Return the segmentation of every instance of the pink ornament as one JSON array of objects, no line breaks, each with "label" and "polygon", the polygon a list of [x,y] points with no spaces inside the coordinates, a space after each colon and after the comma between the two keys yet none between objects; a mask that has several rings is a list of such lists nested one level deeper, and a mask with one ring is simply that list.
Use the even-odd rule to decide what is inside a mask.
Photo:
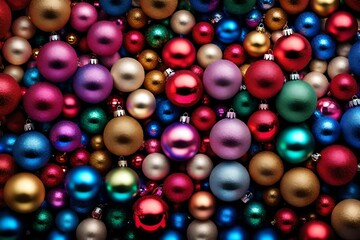
[{"label": "pink ornament", "polygon": [[80,149],[76,149],[71,155],[70,159],[70,163],[72,167],[80,166],[84,165],[88,165],[88,163],[90,160],[90,153],[84,148],[78,148]]},{"label": "pink ornament", "polygon": [[161,151],[161,145],[160,140],[153,138],[154,139],[150,139],[146,140],[145,145],[145,149],[149,154],[152,153],[157,153]]},{"label": "pink ornament", "polygon": [[91,55],[89,54],[83,54],[85,55],[80,55],[79,58],[79,66],[80,68],[88,64],[89,64],[91,57]]},{"label": "pink ornament", "polygon": [[116,51],[113,55],[105,56],[101,56],[100,59],[101,64],[108,68],[111,68],[114,63],[121,57],[119,53],[117,52]]},{"label": "pink ornament", "polygon": [[189,176],[183,173],[174,173],[170,175],[164,180],[163,189],[165,195],[171,202],[178,203],[184,202],[190,198],[193,192],[194,188],[194,186]]},{"label": "pink ornament", "polygon": [[61,113],[63,108],[63,96],[61,92],[55,85],[45,82],[40,82],[31,86],[26,92],[23,99],[23,104],[25,111],[31,119],[40,122],[49,122],[53,120],[58,117]]},{"label": "pink ornament", "polygon": [[333,118],[337,120],[339,120],[342,115],[342,110],[338,102],[335,100],[331,98],[326,97],[318,100],[316,108],[318,110],[322,113],[323,116],[328,116]]},{"label": "pink ornament", "polygon": [[98,16],[96,9],[92,4],[85,2],[78,2],[80,3],[76,3],[74,7],[72,7],[70,19],[70,23],[72,27],[76,30],[80,32],[84,32],[88,30],[92,24],[93,25],[97,20]]},{"label": "pink ornament", "polygon": [[73,118],[77,116],[79,114],[80,110],[80,101],[76,96],[75,94],[67,93],[68,94],[64,94],[63,99],[64,97],[64,103],[62,113],[64,117],[69,118]]},{"label": "pink ornament", "polygon": [[78,60],[77,55],[74,49],[67,43],[59,40],[55,40],[45,44],[40,50],[37,59],[37,65],[40,72],[43,77],[52,82],[58,83],[59,82],[63,82],[69,79],[75,72],[77,68],[78,64]]},{"label": "pink ornament", "polygon": [[107,56],[115,54],[120,48],[123,40],[123,36],[120,28],[113,22],[103,20],[105,21],[99,21],[92,25],[89,30],[87,36],[88,45],[91,51],[101,56]]},{"label": "pink ornament", "polygon": [[81,145],[81,138],[82,136],[80,128],[73,122],[64,120],[59,122],[54,125],[53,126],[50,131],[49,137],[52,144],[55,149],[60,151],[69,152],[73,151]]},{"label": "pink ornament", "polygon": [[216,99],[221,100],[226,100],[232,98],[240,89],[242,82],[242,76],[239,68],[232,62],[228,60],[218,60],[208,65],[204,72],[203,78],[203,82],[205,90],[210,96]]},{"label": "pink ornament", "polygon": [[64,189],[60,188],[54,188],[56,189],[52,189],[46,193],[46,201],[50,206],[51,208],[56,209],[60,209],[66,206],[68,201],[68,197],[66,192]]},{"label": "pink ornament", "polygon": [[210,135],[210,145],[215,154],[222,158],[226,160],[234,160],[239,158],[243,156],[247,152],[250,147],[251,141],[251,135],[249,130],[246,124],[240,120],[235,118],[234,119],[226,118],[216,123],[211,130]]}]

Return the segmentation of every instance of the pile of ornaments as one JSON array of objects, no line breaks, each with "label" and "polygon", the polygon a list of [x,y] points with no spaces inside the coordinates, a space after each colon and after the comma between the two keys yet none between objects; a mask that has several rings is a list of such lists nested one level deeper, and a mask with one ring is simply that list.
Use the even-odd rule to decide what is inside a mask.
[{"label": "pile of ornaments", "polygon": [[360,183],[358,158],[360,151],[360,96],[359,88],[360,64],[359,0],[112,0],[87,1],[67,0],[0,0],[0,231],[0,239],[100,240],[109,239],[214,240],[267,239],[360,239]]}]

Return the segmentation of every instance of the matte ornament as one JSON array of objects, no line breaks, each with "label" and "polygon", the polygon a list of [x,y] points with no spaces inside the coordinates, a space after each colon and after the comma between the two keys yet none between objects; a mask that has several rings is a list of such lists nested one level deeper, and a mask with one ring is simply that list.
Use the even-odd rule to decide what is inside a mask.
[{"label": "matte ornament", "polygon": [[342,130],[342,135],[346,143],[350,146],[357,149],[360,149],[360,107],[352,107],[347,110],[343,115],[340,121],[340,125]]},{"label": "matte ornament", "polygon": [[338,203],[335,207],[331,215],[331,224],[337,234],[342,238],[348,240],[354,240],[360,238],[359,226],[360,228],[360,201],[356,199],[347,199]]},{"label": "matte ornament", "polygon": [[10,75],[2,73],[0,73],[0,116],[6,115],[12,112],[17,106],[21,99],[21,90],[19,85],[14,78]]}]

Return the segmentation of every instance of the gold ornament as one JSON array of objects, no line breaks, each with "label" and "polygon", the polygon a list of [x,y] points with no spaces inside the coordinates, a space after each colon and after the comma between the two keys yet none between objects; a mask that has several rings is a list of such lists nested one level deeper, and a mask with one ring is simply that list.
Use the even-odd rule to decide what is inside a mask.
[{"label": "gold ornament", "polygon": [[16,212],[21,213],[29,213],[33,212],[39,208],[43,201],[45,197],[45,188],[43,184],[40,179],[33,174],[24,172],[13,175],[6,183],[4,187],[4,200],[8,207],[9,207]]},{"label": "gold ornament", "polygon": [[6,40],[3,46],[2,51],[4,58],[10,63],[14,65],[21,65],[27,62],[31,56],[32,52],[32,48],[29,42],[25,39],[21,37],[15,36]]},{"label": "gold ornament", "polygon": [[89,165],[93,167],[97,170],[102,174],[104,174],[108,172],[112,165],[112,161],[110,153],[107,151],[102,150],[99,150],[92,152],[90,156]]},{"label": "gold ornament", "polygon": [[246,51],[250,56],[257,57],[263,56],[266,52],[267,53],[270,47],[270,41],[269,37],[265,33],[265,29],[261,26],[259,27],[258,27],[256,31],[251,31],[251,32],[247,34],[243,42],[243,46]]},{"label": "gold ornament", "polygon": [[14,21],[12,25],[12,31],[15,36],[21,37],[25,39],[29,39],[33,37],[36,31],[36,27],[34,25],[27,16],[21,16]]},{"label": "gold ornament", "polygon": [[70,17],[71,12],[71,8],[70,1],[66,0],[31,0],[29,7],[29,16],[33,24],[42,31],[49,32],[57,31],[64,27],[68,21]]},{"label": "gold ornament", "polygon": [[320,72],[321,73],[325,73],[327,69],[327,62],[325,61],[320,60],[316,59],[315,59],[310,62],[310,71]]},{"label": "gold ornament", "polygon": [[340,1],[338,0],[311,0],[310,2],[310,6],[313,11],[318,15],[321,17],[325,17],[329,15],[337,10],[340,4]]},{"label": "gold ornament", "polygon": [[180,11],[176,11],[171,17],[170,21],[170,25],[173,31],[178,34],[183,34],[185,35],[190,33],[192,29],[195,24],[196,23],[195,18],[192,13],[186,10],[178,10]]},{"label": "gold ornament", "polygon": [[142,10],[141,8],[133,8],[128,12],[127,17],[127,22],[131,28],[139,29],[145,26],[148,20],[146,15]]},{"label": "gold ornament", "polygon": [[144,87],[148,90],[154,94],[159,94],[165,91],[166,78],[162,71],[156,70],[152,70],[146,74],[144,82]]},{"label": "gold ornament", "polygon": [[212,240],[217,240],[218,232],[216,225],[210,220],[201,221],[199,220],[193,220],[189,225],[187,229],[187,239],[190,240],[197,240],[201,239]]},{"label": "gold ornament", "polygon": [[145,70],[152,70],[156,68],[159,62],[159,55],[154,51],[150,49],[145,49],[147,50],[143,50],[138,56],[138,60],[141,64]]},{"label": "gold ornament", "polygon": [[99,134],[100,135],[95,135],[91,137],[90,144],[91,147],[95,150],[100,150],[104,148],[103,136]]},{"label": "gold ornament", "polygon": [[245,77],[247,69],[250,67],[250,64],[246,64],[248,63],[242,65],[241,64],[240,69],[243,79]]},{"label": "gold ornament", "polygon": [[331,79],[337,75],[343,73],[349,73],[350,69],[349,65],[348,58],[341,56],[337,56],[330,61],[327,68],[327,73],[330,78]]},{"label": "gold ornament", "polygon": [[360,201],[356,199],[347,199],[338,203],[333,210],[331,216],[331,224],[332,226],[340,237],[347,240],[355,240],[360,239]]},{"label": "gold ornament", "polygon": [[170,16],[176,9],[178,4],[178,0],[141,0],[139,1],[141,9],[145,12],[145,14],[151,18],[158,20],[166,18]]},{"label": "gold ornament", "polygon": [[266,27],[274,31],[277,30],[279,30],[283,28],[287,22],[287,16],[286,12],[283,9],[276,7],[268,10],[265,15],[264,20]]},{"label": "gold ornament", "polygon": [[286,172],[283,176],[280,183],[280,188],[281,194],[285,201],[291,205],[297,207],[304,207],[310,204],[316,200],[319,194],[320,190],[320,184],[318,179],[316,175],[310,170],[306,168],[300,167],[296,167],[298,168],[293,168]]},{"label": "gold ornament", "polygon": [[79,43],[79,39],[77,35],[74,33],[71,33],[67,34],[66,38],[66,42],[73,46],[78,44]]},{"label": "gold ornament", "polygon": [[281,194],[279,188],[273,187],[271,187],[264,190],[262,197],[266,205],[270,206],[271,207],[275,207],[279,205],[281,198]]},{"label": "gold ornament", "polygon": [[111,68],[111,74],[114,80],[114,87],[120,91],[125,92],[131,92],[139,88],[142,84],[144,80],[145,74],[143,66],[136,60],[132,58],[128,57],[118,59]]},{"label": "gold ornament", "polygon": [[5,73],[11,75],[18,83],[22,81],[24,75],[24,71],[22,67],[15,65],[7,65],[4,69],[3,73]]},{"label": "gold ornament", "polygon": [[215,61],[222,59],[223,54],[222,53],[221,49],[215,44],[211,43],[207,43],[209,44],[205,44],[200,47],[197,52],[197,61],[200,66],[204,68],[205,68],[210,64]]},{"label": "gold ornament", "polygon": [[153,94],[149,91],[145,89],[138,89],[134,91],[133,91],[128,97],[126,101],[126,108],[133,117],[137,119],[144,119],[148,118],[154,113],[156,106],[156,100]]},{"label": "gold ornament", "polygon": [[195,218],[199,220],[207,220],[214,214],[215,210],[215,200],[214,196],[210,193],[205,191],[199,191],[192,195],[192,196],[189,201],[189,206],[188,206],[190,214]]},{"label": "gold ornament", "polygon": [[323,96],[327,93],[329,87],[329,83],[328,80],[325,75],[319,72],[309,72],[304,76],[303,80],[309,83],[314,89],[318,98],[322,97]]},{"label": "gold ornament", "polygon": [[282,176],[284,171],[284,167],[282,161],[278,155],[270,151],[263,151],[258,153],[250,160],[249,167],[249,173],[252,179],[257,183],[264,186],[269,186],[274,184],[279,181]]}]

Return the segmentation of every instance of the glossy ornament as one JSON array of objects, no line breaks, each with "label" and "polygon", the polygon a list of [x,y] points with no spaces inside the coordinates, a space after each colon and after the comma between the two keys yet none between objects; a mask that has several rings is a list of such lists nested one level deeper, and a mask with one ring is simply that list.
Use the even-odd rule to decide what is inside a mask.
[{"label": "glossy ornament", "polygon": [[301,0],[297,0],[293,1],[289,0],[281,0],[279,1],[280,5],[285,12],[293,15],[300,14],[306,9],[309,3],[309,0],[304,0],[306,1]]},{"label": "glossy ornament", "polygon": [[108,14],[112,16],[118,16],[122,15],[126,12],[131,8],[131,0],[121,0],[109,2],[104,0],[100,0],[99,2],[102,9],[104,11]]},{"label": "glossy ornament", "polygon": [[34,217],[33,215],[31,227],[34,232],[39,233],[44,233],[48,231],[52,228],[53,222],[53,216],[50,210],[43,208],[35,212]]},{"label": "glossy ornament", "polygon": [[192,36],[195,43],[200,44],[206,44],[211,43],[215,35],[215,31],[213,25],[209,23],[204,21],[200,21],[195,24],[192,29]]},{"label": "glossy ornament", "polygon": [[159,55],[154,51],[150,49],[146,49],[146,50],[141,51],[138,57],[139,62],[141,63],[145,70],[151,70],[155,69],[158,65],[160,61]]},{"label": "glossy ornament", "polygon": [[318,198],[315,203],[316,207],[316,213],[321,216],[329,216],[332,212],[336,204],[334,199],[332,196],[324,194],[320,194]]},{"label": "glossy ornament", "polygon": [[67,209],[63,209],[57,213],[55,220],[55,223],[58,229],[61,231],[66,233],[73,232],[76,228],[79,223],[79,220],[77,214],[73,210]]},{"label": "glossy ornament", "polygon": [[280,230],[282,234],[288,234],[293,231],[297,227],[298,223],[298,217],[297,215],[292,209],[288,208],[282,208],[278,210],[277,210],[274,217],[274,226]]},{"label": "glossy ornament", "polygon": [[261,151],[253,156],[249,164],[249,173],[251,178],[258,184],[265,186],[270,186],[274,184],[280,180],[284,172],[284,167],[282,161],[278,155],[270,151]]},{"label": "glossy ornament", "polygon": [[210,43],[208,43],[203,45],[198,49],[197,54],[197,61],[200,66],[204,68],[205,68],[210,64],[218,60],[222,59],[223,55],[222,51],[216,44]]},{"label": "glossy ornament", "polygon": [[273,31],[277,30],[281,30],[285,25],[287,22],[287,15],[285,11],[281,8],[277,7],[276,7],[269,9],[265,14],[264,18],[264,22],[266,27]]},{"label": "glossy ornament", "polygon": [[342,135],[344,139],[345,142],[350,146],[354,148],[359,149],[360,147],[359,137],[360,125],[359,118],[360,120],[360,108],[356,107],[352,107],[347,110],[343,115],[340,122],[341,127],[342,131]]},{"label": "glossy ornament", "polygon": [[232,14],[236,15],[240,15],[244,14],[248,12],[253,8],[256,3],[256,1],[255,0],[245,1],[228,0],[224,0],[224,6],[227,11]]},{"label": "glossy ornament", "polygon": [[195,219],[200,220],[207,220],[214,214],[215,210],[215,204],[216,202],[214,197],[211,193],[204,191],[200,191],[195,193],[190,197],[188,208],[190,213]]},{"label": "glossy ornament", "polygon": [[9,211],[2,211],[0,214],[0,237],[4,239],[20,239],[23,237],[24,231],[24,227],[22,222],[20,218],[13,213]]},{"label": "glossy ornament", "polygon": [[348,100],[350,99],[357,93],[358,89],[357,82],[355,78],[350,74],[346,73],[341,73],[343,74],[338,74],[334,76],[330,83],[330,87],[329,89],[332,95],[336,98],[340,100]]},{"label": "glossy ornament", "polygon": [[162,93],[165,89],[166,79],[165,75],[160,71],[158,70],[153,70],[151,71],[146,73],[144,81],[144,87],[155,95]]},{"label": "glossy ornament", "polygon": [[360,201],[355,199],[347,199],[338,203],[335,207],[331,215],[331,224],[335,231],[340,237],[344,239],[351,240],[359,238],[360,236],[358,229],[360,225]]},{"label": "glossy ornament", "polygon": [[0,184],[3,185],[4,185],[11,176],[15,174],[16,171],[16,167],[14,159],[12,156],[8,154],[0,153]]},{"label": "glossy ornament", "polygon": [[92,134],[101,134],[108,121],[108,118],[105,111],[102,108],[94,106],[96,107],[90,107],[83,110],[80,116],[80,125],[81,129],[87,133]]},{"label": "glossy ornament", "polygon": [[233,105],[235,113],[240,117],[248,117],[254,112],[255,112],[258,107],[258,99],[254,97],[247,91],[239,91],[241,92],[237,93],[233,99]]},{"label": "glossy ornament", "polygon": [[159,120],[163,123],[165,124],[169,124],[172,123],[178,119],[179,119],[181,113],[179,108],[173,104],[170,100],[166,99],[162,100],[157,101],[156,115]]},{"label": "glossy ornament", "polygon": [[342,115],[342,110],[338,102],[332,98],[325,97],[318,100],[316,109],[320,111],[321,112],[323,116],[327,116],[331,117],[336,120],[339,120]]},{"label": "glossy ornament", "polygon": [[316,220],[312,220],[301,227],[300,232],[299,238],[302,239],[307,239],[311,240],[320,239],[330,239],[328,240],[334,239],[334,236],[333,231],[329,225],[322,221]]},{"label": "glossy ornament", "polygon": [[261,12],[257,9],[254,9],[252,10],[246,14],[246,25],[250,28],[254,28],[258,26],[261,22],[263,17]]},{"label": "glossy ornament", "polygon": [[100,220],[92,218],[87,218],[80,222],[81,223],[77,226],[76,233],[76,238],[79,240],[86,240],[90,238],[93,238],[99,240],[105,240],[107,235],[107,230],[105,224]]},{"label": "glossy ornament", "polygon": [[281,198],[281,194],[279,188],[273,187],[269,187],[271,188],[268,188],[263,191],[262,198],[264,202],[267,206],[274,207],[278,206],[280,202]]},{"label": "glossy ornament", "polygon": [[343,73],[349,73],[350,71],[349,61],[348,58],[342,56],[338,56],[334,58],[328,63],[327,72],[327,73],[330,78],[331,79],[335,77],[337,75]]},{"label": "glossy ornament", "polygon": [[9,6],[6,1],[2,0],[0,2],[1,9],[0,14],[0,21],[1,25],[0,30],[0,39],[3,39],[7,34],[11,26],[12,22],[12,15],[11,10]]},{"label": "glossy ornament", "polygon": [[54,188],[50,190],[49,190],[46,195],[46,201],[52,209],[60,209],[65,207],[68,203],[68,196],[65,190],[61,188]]},{"label": "glossy ornament", "polygon": [[143,231],[150,233],[158,231],[165,228],[167,224],[168,216],[168,206],[165,201],[160,198],[156,196],[149,195],[144,197],[139,198],[133,205],[133,216],[135,227]]},{"label": "glossy ornament", "polygon": [[242,82],[242,77],[241,73],[239,69],[235,64],[228,60],[218,60],[208,65],[204,72],[203,78],[203,82],[205,90],[210,96],[218,100],[226,100],[233,97],[239,90]]},{"label": "glossy ornament", "polygon": [[139,119],[145,119],[151,116],[155,110],[156,106],[156,101],[154,96],[150,91],[143,89],[138,89],[134,91],[128,96],[128,97],[126,101],[126,107],[129,112],[134,118]]},{"label": "glossy ornament", "polygon": [[316,175],[310,170],[306,168],[301,167],[297,167],[291,169],[285,173],[281,180],[280,184],[280,188],[281,194],[285,201],[291,205],[297,207],[304,207],[309,205],[315,201],[318,198],[320,190],[320,184],[318,179]]},{"label": "glossy ornament", "polygon": [[147,22],[147,17],[145,13],[143,12],[141,8],[134,7],[128,11],[127,18],[127,22],[129,25],[131,27],[135,29],[139,29],[145,26]]},{"label": "glossy ornament", "polygon": [[342,11],[338,11],[329,16],[329,17],[326,21],[325,27],[325,31],[333,37],[339,42],[345,42],[351,40],[356,35],[358,27],[358,24],[356,19],[353,15],[348,12]]},{"label": "glossy ornament", "polygon": [[246,58],[245,51],[242,45],[234,43],[227,46],[224,50],[224,59],[228,60],[234,63],[239,66],[245,62]]},{"label": "glossy ornament", "polygon": [[300,80],[294,80],[292,81],[288,81],[282,88],[280,92],[276,97],[275,103],[277,111],[281,117],[290,122],[298,123],[307,120],[312,115],[316,108],[317,98],[316,94],[314,90],[311,85],[304,81]]},{"label": "glossy ornament", "polygon": [[219,199],[223,201],[230,202],[238,200],[246,193],[249,187],[250,183],[250,177],[248,172],[245,167],[239,163],[234,161],[225,161],[227,162],[222,162],[215,167],[211,172],[209,180],[210,188],[213,194]]},{"label": "glossy ornament", "polygon": [[105,180],[106,189],[109,197],[112,201],[117,202],[125,202],[130,200],[134,198],[138,192],[140,183],[139,177],[135,171],[128,167],[116,167],[107,173]]},{"label": "glossy ornament", "polygon": [[314,138],[316,142],[322,145],[329,145],[334,143],[338,140],[341,135],[341,129],[340,125],[334,118],[326,116],[324,116],[315,120],[312,126],[311,130],[313,134]]},{"label": "glossy ornament", "polygon": [[147,29],[147,30],[145,34],[148,45],[153,48],[160,48],[164,46],[164,44],[168,42],[170,37],[170,33],[166,27],[164,25],[160,24],[156,24],[151,26]]},{"label": "glossy ornament", "polygon": [[107,98],[110,94],[112,90],[113,86],[113,80],[109,70],[105,67],[99,64],[88,64],[78,69],[76,73],[73,78],[73,88],[77,96],[82,100],[87,103],[97,103],[101,102]]},{"label": "glossy ornament", "polygon": [[194,46],[191,42],[191,41],[185,38],[176,37],[178,38],[173,38],[167,42],[163,48],[162,53],[162,61],[163,59],[165,65],[171,68],[177,69],[180,68],[187,68],[191,66],[194,62],[196,57],[196,51]]},{"label": "glossy ornament", "polygon": [[0,104],[0,115],[6,115],[14,111],[21,99],[21,91],[20,87],[14,78],[8,74],[0,73]]},{"label": "glossy ornament", "polygon": [[87,41],[89,49],[96,54],[103,56],[107,56],[112,55],[118,51],[122,45],[123,40],[123,36],[120,27],[116,25],[116,23],[111,21],[103,20],[95,23],[90,27],[87,33]]},{"label": "glossy ornament", "polygon": [[207,131],[211,129],[216,122],[216,115],[215,113],[210,107],[206,106],[199,106],[192,112],[191,117],[191,124],[196,128],[201,131]]},{"label": "glossy ornament", "polygon": [[187,162],[186,169],[187,173],[193,180],[197,180],[198,181],[206,179],[210,174],[213,167],[213,163],[212,161],[207,155],[199,153],[200,154],[197,154]]},{"label": "glossy ornament", "polygon": [[13,36],[13,37],[8,38],[5,42],[2,47],[2,52],[3,56],[10,64],[17,65],[21,65],[27,62],[30,58],[32,53],[32,49],[30,44],[25,38],[17,36]]},{"label": "glossy ornament", "polygon": [[89,165],[96,169],[97,170],[102,174],[104,174],[108,172],[112,165],[112,160],[111,155],[108,151],[98,150],[96,151],[95,151],[90,154]]},{"label": "glossy ornament", "polygon": [[[57,83],[66,81],[75,73],[77,69],[78,61],[77,55],[73,47],[67,43],[59,40],[54,40],[45,44],[41,49],[36,59],[37,66],[42,76],[48,80],[52,82]],[[58,54],[53,54],[55,52]]]},{"label": "glossy ornament", "polygon": [[145,72],[143,66],[137,60],[127,57],[118,59],[111,68],[111,74],[113,78],[114,82],[114,87],[118,90],[122,92],[131,92],[139,88],[143,84],[145,76]]},{"label": "glossy ornament", "polygon": [[160,180],[164,178],[169,174],[170,170],[170,163],[169,161],[164,154],[160,153],[150,153],[150,154],[146,156],[141,165],[142,171],[145,176],[151,180],[156,181]]},{"label": "glossy ornament", "polygon": [[250,201],[245,207],[243,211],[243,213],[244,219],[246,224],[252,228],[257,228],[263,225],[265,221],[266,217],[266,212],[265,207],[262,203],[255,201]]},{"label": "glossy ornament", "polygon": [[243,42],[243,46],[246,51],[250,56],[254,57],[258,57],[262,56],[266,53],[267,53],[270,48],[270,40],[269,36],[265,33],[265,29],[263,28],[258,28],[255,32],[255,30],[248,33],[245,37]]},{"label": "glossy ornament", "polygon": [[187,200],[192,196],[194,188],[194,186],[189,176],[183,173],[173,173],[171,174],[165,178],[163,185],[163,190],[164,194],[168,200],[174,203],[181,203]]},{"label": "glossy ornament", "polygon": [[317,98],[323,97],[328,91],[329,85],[330,85],[328,80],[326,76],[323,73],[315,71],[313,71],[308,73],[304,76],[303,80],[311,85],[315,91]]},{"label": "glossy ornament", "polygon": [[231,18],[224,18],[217,22],[217,23],[215,27],[215,35],[218,40],[223,43],[227,44],[235,42],[240,36],[240,32],[239,30],[240,26],[239,24],[235,19]]},{"label": "glossy ornament", "polygon": [[71,25],[76,31],[81,32],[85,32],[97,21],[98,15],[95,6],[89,3],[85,2],[79,2],[74,5],[71,10],[71,13],[69,21]]},{"label": "glossy ornament", "polygon": [[173,13],[176,9],[178,4],[178,0],[139,0],[140,8],[144,11],[146,15],[153,19],[158,20],[164,19],[168,17],[173,14]]},{"label": "glossy ornament", "polygon": [[328,60],[334,57],[336,50],[336,43],[334,39],[329,35],[325,34],[318,34],[312,39],[311,44],[313,52],[313,56],[318,59],[321,60]]},{"label": "glossy ornament", "polygon": [[176,33],[185,35],[190,33],[192,29],[195,24],[195,18],[193,14],[189,11],[185,10],[179,10],[175,12],[174,12],[171,17],[170,20],[170,25],[172,30]]},{"label": "glossy ornament", "polygon": [[216,225],[210,220],[203,221],[197,220],[193,220],[189,225],[187,229],[187,239],[190,240],[196,240],[202,238],[204,238],[208,240],[216,240],[218,235],[218,231]]},{"label": "glossy ornament", "polygon": [[340,1],[338,0],[311,0],[310,3],[310,7],[318,16],[322,17],[326,17],[328,16],[337,10],[340,4]]},{"label": "glossy ornament", "polygon": [[130,30],[124,34],[123,43],[123,47],[127,52],[131,54],[135,54],[140,52],[144,49],[145,45],[145,38],[143,34],[139,31],[135,30]]},{"label": "glossy ornament", "polygon": [[[299,33],[308,38],[312,38],[318,34],[321,28],[321,22],[319,17],[313,12],[304,12],[300,11],[299,13],[300,13],[295,20],[294,25],[295,30]],[[297,1],[297,3],[301,3],[304,1]],[[298,10],[296,7],[296,11]]]},{"label": "glossy ornament", "polygon": [[65,178],[65,189],[70,198],[73,200],[85,203],[97,197],[101,188],[102,184],[102,180],[100,174],[93,168],[89,166],[79,166],[71,169],[67,174]]},{"label": "glossy ornament", "polygon": [[66,0],[53,0],[49,1],[45,0],[35,0],[30,2],[29,9],[29,16],[34,25],[41,30],[46,32],[50,32],[57,31],[64,27],[70,18],[71,10],[70,2]]},{"label": "glossy ornament", "polygon": [[70,152],[74,150],[79,147],[80,147],[81,141],[81,131],[79,127],[73,122],[65,120],[61,121],[60,121],[54,125],[52,127],[50,131],[49,137],[52,144],[54,148],[60,151]]},{"label": "glossy ornament", "polygon": [[360,61],[360,54],[359,56],[360,48],[360,41],[358,41],[354,43],[351,48],[348,57],[348,59],[351,70],[355,75],[359,76],[360,74],[360,69],[359,65]]},{"label": "glossy ornament", "polygon": [[247,89],[251,95],[257,98],[262,99],[266,99],[274,97],[281,89],[284,83],[284,75],[281,69],[275,62],[268,60],[260,60],[253,63],[249,67],[246,72],[244,81]]},{"label": "glossy ornament", "polygon": [[7,182],[4,187],[4,200],[7,206],[16,212],[24,214],[33,212],[39,208],[43,201],[45,197],[45,188],[43,184],[40,179],[33,174],[25,172],[14,174]]},{"label": "glossy ornament", "polygon": [[165,88],[165,92],[169,100],[175,105],[179,107],[189,107],[195,105],[201,98],[203,94],[203,87],[202,83],[200,79],[196,74],[189,70],[179,70],[173,74],[168,77],[166,83]]},{"label": "glossy ornament", "polygon": [[75,94],[67,93],[69,94],[64,94],[63,98],[64,100],[63,108],[62,111],[62,115],[66,118],[73,118],[77,116],[79,114],[80,110],[80,101]]}]

